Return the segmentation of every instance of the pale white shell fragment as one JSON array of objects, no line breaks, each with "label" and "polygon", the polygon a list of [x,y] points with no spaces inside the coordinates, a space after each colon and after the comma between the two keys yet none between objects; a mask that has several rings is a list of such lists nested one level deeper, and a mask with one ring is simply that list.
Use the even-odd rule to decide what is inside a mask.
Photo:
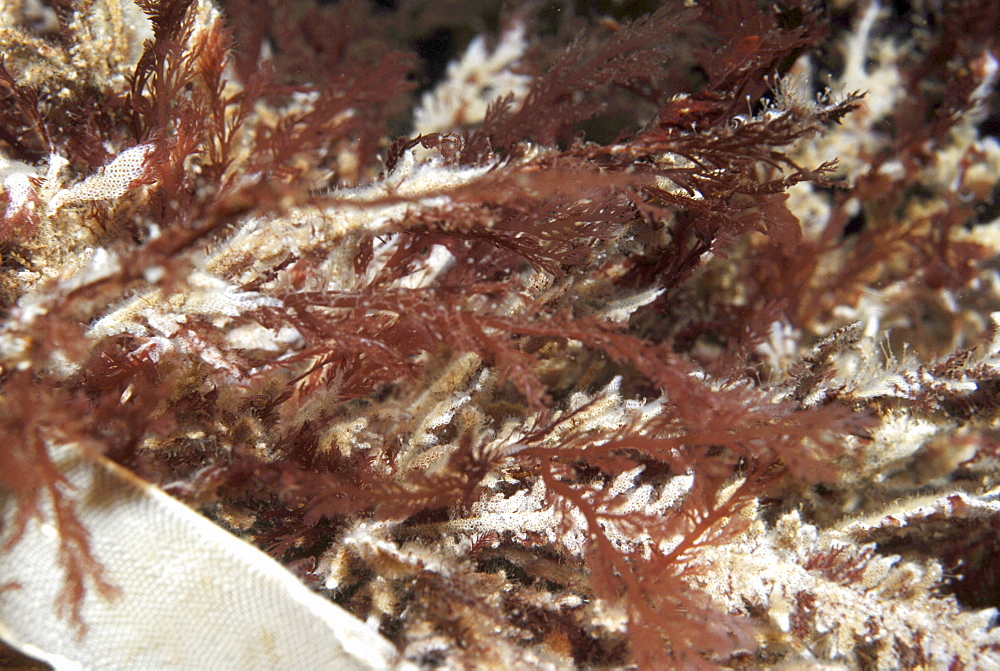
[{"label": "pale white shell fragment", "polygon": [[[16,583],[16,588],[0,590],[0,639],[58,669],[241,669],[384,669],[394,667],[398,655],[393,645],[360,620],[311,591],[273,559],[112,462],[84,460],[73,448],[62,448],[54,456],[75,489],[78,514],[89,531],[92,554],[105,566],[105,578],[121,590],[118,596],[107,600],[95,589],[88,589],[81,612],[88,631],[82,637],[68,617],[57,615],[56,601],[64,585],[64,571],[57,561],[58,537],[47,509],[45,522],[31,521],[19,542],[8,552],[0,554],[0,578],[4,584]],[[9,530],[14,508],[11,493],[0,490],[0,508],[5,528]]]}]

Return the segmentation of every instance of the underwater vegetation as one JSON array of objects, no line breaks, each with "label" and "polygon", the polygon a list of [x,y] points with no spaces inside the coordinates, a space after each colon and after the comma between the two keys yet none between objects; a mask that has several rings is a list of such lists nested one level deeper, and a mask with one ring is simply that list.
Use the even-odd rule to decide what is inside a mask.
[{"label": "underwater vegetation", "polygon": [[[111,478],[100,494],[153,541],[162,491],[215,522],[214,543],[234,534],[267,553],[323,599],[338,605],[408,668],[763,668],[994,668],[1000,664],[1000,262],[1000,108],[994,91],[1000,54],[1000,6],[992,0],[918,0],[908,3],[726,0],[490,3],[233,0],[7,0],[0,15],[0,638],[29,654],[46,647],[14,634],[24,610],[3,604],[29,588],[14,570],[49,530],[56,598],[31,600],[67,642],[142,625],[114,571],[138,571],[135,557],[105,550],[80,468]],[[240,568],[193,562],[197,544],[177,543],[140,561],[241,585]],[[88,603],[124,603],[115,623],[88,621]],[[190,620],[224,642],[231,633],[192,610]],[[277,630],[299,626],[274,615]]]}]

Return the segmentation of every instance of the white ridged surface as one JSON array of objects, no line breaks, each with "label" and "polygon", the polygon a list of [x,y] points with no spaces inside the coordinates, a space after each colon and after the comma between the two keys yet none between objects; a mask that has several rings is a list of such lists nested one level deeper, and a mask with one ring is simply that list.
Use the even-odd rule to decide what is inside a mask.
[{"label": "white ridged surface", "polygon": [[[19,588],[0,591],[0,639],[60,669],[294,669],[379,669],[393,666],[397,653],[390,643],[354,616],[310,591],[278,563],[163,493],[111,463],[89,463],[63,450],[61,467],[76,488],[79,515],[91,533],[91,550],[104,566],[106,578],[121,589],[119,597],[108,600],[89,588],[81,611],[88,630],[82,638],[67,617],[57,617],[55,604],[64,583],[64,572],[57,562],[58,537],[53,525],[31,522],[21,540],[9,552],[0,554],[0,583],[16,582]],[[12,496],[0,490],[0,505],[7,529],[13,512]]]}]

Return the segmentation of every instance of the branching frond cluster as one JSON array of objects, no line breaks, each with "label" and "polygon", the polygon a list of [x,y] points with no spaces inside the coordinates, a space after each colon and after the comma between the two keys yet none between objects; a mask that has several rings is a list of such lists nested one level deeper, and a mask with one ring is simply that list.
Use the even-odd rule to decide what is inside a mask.
[{"label": "branching frond cluster", "polygon": [[[785,2],[765,9],[751,0],[667,2],[647,16],[587,20],[583,8],[552,24],[545,2],[510,10],[426,91],[415,92],[418,59],[398,52],[412,32],[444,19],[430,0],[378,15],[361,1],[287,11],[272,2],[161,0],[32,3],[25,0],[0,8],[0,426],[0,492],[10,499],[0,550],[25,541],[30,525],[50,521],[61,541],[65,607],[113,595],[51,450],[69,445],[93,461],[114,460],[272,554],[314,588],[377,628],[417,667],[507,666],[689,668],[825,660],[866,668],[985,668],[1000,662],[1000,638],[990,626],[1000,589],[996,556],[1000,368],[997,198],[1000,148],[994,138],[1000,17],[991,2],[969,3],[893,17],[876,3]],[[46,5],[46,22],[27,20],[36,4]]]}]

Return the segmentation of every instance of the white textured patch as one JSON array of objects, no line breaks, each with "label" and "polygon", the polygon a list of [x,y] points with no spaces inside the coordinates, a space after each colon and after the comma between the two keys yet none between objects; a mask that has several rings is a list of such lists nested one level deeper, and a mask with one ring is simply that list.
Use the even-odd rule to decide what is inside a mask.
[{"label": "white textured patch", "polygon": [[[8,552],[0,553],[0,575],[19,586],[0,592],[0,637],[16,647],[53,665],[57,669],[345,669],[386,669],[394,665],[397,650],[377,632],[336,605],[310,591],[278,563],[160,491],[106,460],[87,462],[72,448],[60,448],[53,456],[77,493],[77,511],[90,534],[91,552],[104,565],[106,579],[119,588],[119,596],[108,599],[90,589],[82,603],[82,616],[89,629],[82,638],[69,620],[58,615],[55,604],[64,584],[64,572],[58,560],[58,535],[50,523],[51,510],[45,511],[45,522],[31,521],[19,542]],[[5,528],[10,528],[12,509],[9,493],[0,491]]]},{"label": "white textured patch", "polygon": [[133,147],[122,152],[96,174],[67,189],[62,189],[53,196],[49,204],[50,211],[55,212],[67,203],[120,198],[138,181],[143,177],[146,169],[146,156],[153,148],[152,143]]},{"label": "white textured patch", "polygon": [[226,340],[227,344],[238,349],[274,352],[284,351],[288,346],[293,345],[302,341],[302,336],[297,330],[291,327],[284,327],[276,332],[258,324],[248,324],[233,329],[227,333]]},{"label": "white textured patch", "polygon": [[459,126],[481,123],[491,102],[511,94],[515,102],[525,98],[530,84],[530,77],[512,72],[510,67],[522,57],[527,46],[522,25],[504,33],[493,52],[488,52],[484,38],[480,36],[472,40],[461,60],[449,65],[446,79],[432,91],[423,96],[420,107],[414,112],[414,134],[425,134],[450,131]]}]

